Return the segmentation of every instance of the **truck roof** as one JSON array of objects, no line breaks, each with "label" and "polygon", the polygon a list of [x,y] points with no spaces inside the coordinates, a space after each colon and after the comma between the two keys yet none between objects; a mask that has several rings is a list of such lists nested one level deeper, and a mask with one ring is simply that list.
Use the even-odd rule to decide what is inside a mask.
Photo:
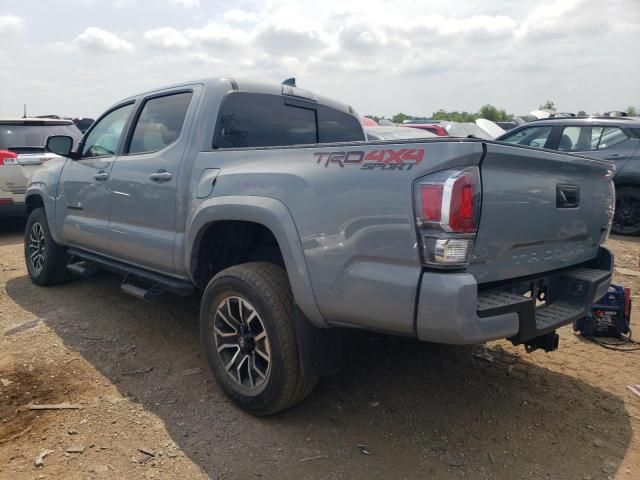
[{"label": "truck roof", "polygon": [[[231,90],[250,93],[259,93],[275,95],[282,95],[285,85],[276,83],[264,82],[242,79],[237,79],[229,77],[209,77],[205,78],[182,82],[170,85],[166,85],[133,95],[122,100],[133,99],[140,96],[175,88],[180,87],[186,87],[191,85],[200,84],[207,88],[220,89],[220,83],[227,83]],[[316,94],[304,89],[299,89],[299,91],[309,93],[318,104],[324,105],[353,115],[357,115],[354,109],[349,105],[342,103],[321,95]],[[300,87],[293,87],[297,89]]]}]

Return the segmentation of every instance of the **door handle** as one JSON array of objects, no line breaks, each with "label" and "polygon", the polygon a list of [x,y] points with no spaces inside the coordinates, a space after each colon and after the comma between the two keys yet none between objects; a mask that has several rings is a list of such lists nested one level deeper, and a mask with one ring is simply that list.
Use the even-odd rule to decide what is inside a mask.
[{"label": "door handle", "polygon": [[171,180],[173,175],[169,172],[165,170],[158,170],[157,172],[150,174],[150,179],[157,182],[166,182]]},{"label": "door handle", "polygon": [[626,158],[626,155],[618,154],[611,154],[613,155],[606,156],[605,159],[610,160],[620,160]]},{"label": "door handle", "polygon": [[556,187],[556,208],[578,208],[580,204],[580,187],[577,185],[570,185],[558,184]]},{"label": "door handle", "polygon": [[104,181],[108,179],[108,173],[103,170],[100,170],[99,172],[93,175],[93,178],[98,181]]}]

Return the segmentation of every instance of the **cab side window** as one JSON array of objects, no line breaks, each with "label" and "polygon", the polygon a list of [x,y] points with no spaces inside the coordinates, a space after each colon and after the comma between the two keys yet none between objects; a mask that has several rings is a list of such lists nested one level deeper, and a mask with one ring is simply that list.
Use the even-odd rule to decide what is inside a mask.
[{"label": "cab side window", "polygon": [[129,146],[128,153],[135,154],[152,152],[160,150],[172,144],[179,138],[192,96],[192,92],[183,92],[150,99],[146,101],[138,118]]},{"label": "cab side window", "polygon": [[110,112],[96,123],[87,136],[84,142],[82,150],[82,157],[85,158],[115,155],[121,135],[128,118],[132,111],[135,104],[131,103],[118,108]]},{"label": "cab side window", "polygon": [[503,139],[502,141],[508,143],[529,146],[539,148],[543,148],[547,141],[552,130],[552,126],[538,126],[534,127],[530,127],[522,129]]}]

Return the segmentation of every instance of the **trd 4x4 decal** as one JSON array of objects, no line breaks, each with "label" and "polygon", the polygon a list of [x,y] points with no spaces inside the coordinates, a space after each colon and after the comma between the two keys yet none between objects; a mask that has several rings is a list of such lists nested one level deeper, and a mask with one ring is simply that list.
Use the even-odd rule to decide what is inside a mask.
[{"label": "trd 4x4 decal", "polygon": [[357,164],[363,170],[410,170],[414,165],[422,162],[425,153],[424,149],[403,149],[395,150],[383,149],[381,150],[373,150],[368,152],[360,151],[347,151],[317,152],[313,154],[317,159],[317,164],[327,167],[332,164],[335,164],[342,168]]}]

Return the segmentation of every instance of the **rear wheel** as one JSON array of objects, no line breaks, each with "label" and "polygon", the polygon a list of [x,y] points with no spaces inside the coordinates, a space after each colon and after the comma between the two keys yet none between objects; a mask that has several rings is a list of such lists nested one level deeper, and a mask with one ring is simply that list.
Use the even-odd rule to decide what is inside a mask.
[{"label": "rear wheel", "polygon": [[24,241],[24,252],[27,269],[32,282],[42,286],[48,286],[63,283],[71,277],[66,267],[67,263],[66,250],[53,240],[49,229],[44,208],[37,208],[30,213],[26,227]]},{"label": "rear wheel", "polygon": [[612,233],[626,235],[635,235],[640,234],[640,188],[634,187],[622,187],[616,191],[616,205],[612,228]]},{"label": "rear wheel", "polygon": [[242,408],[256,415],[268,415],[284,410],[300,402],[311,392],[317,381],[316,377],[308,379],[302,376],[298,354],[293,313],[293,299],[285,270],[276,265],[263,262],[253,262],[228,268],[219,273],[211,280],[204,293],[201,306],[200,323],[202,342],[211,368],[217,381],[227,396]]}]

